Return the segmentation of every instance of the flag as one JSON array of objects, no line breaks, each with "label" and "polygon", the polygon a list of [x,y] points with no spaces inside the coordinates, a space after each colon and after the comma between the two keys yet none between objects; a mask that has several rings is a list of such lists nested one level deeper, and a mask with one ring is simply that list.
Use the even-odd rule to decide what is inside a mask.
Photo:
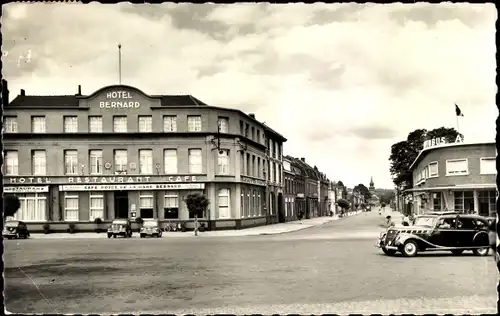
[{"label": "flag", "polygon": [[457,116],[462,116],[462,117],[464,116],[461,110],[458,106],[458,105],[455,104],[456,117]]}]

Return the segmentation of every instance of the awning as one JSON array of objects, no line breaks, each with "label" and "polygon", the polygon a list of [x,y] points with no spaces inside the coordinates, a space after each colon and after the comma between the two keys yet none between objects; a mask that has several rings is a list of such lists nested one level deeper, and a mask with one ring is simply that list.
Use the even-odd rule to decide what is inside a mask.
[{"label": "awning", "polygon": [[432,191],[436,191],[451,190],[455,191],[460,190],[483,189],[496,189],[496,184],[492,183],[494,184],[468,184],[460,185],[446,186],[430,187],[414,188],[405,190],[404,192],[413,192]]}]

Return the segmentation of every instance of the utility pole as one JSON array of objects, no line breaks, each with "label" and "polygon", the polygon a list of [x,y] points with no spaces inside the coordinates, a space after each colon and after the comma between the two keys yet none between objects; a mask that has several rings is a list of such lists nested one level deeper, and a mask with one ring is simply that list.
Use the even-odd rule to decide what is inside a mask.
[{"label": "utility pole", "polygon": [[119,83],[121,86],[121,76],[122,78],[121,69],[121,44],[118,44],[118,52],[119,56],[118,56],[119,58],[118,62],[119,74]]}]

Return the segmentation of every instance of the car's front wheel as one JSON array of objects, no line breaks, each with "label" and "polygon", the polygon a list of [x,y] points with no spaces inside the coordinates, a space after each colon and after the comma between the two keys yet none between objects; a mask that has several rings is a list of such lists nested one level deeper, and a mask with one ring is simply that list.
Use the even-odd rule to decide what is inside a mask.
[{"label": "car's front wheel", "polygon": [[460,249],[453,249],[455,250],[451,250],[451,251],[453,255],[457,255],[457,256],[462,254],[464,250]]},{"label": "car's front wheel", "polygon": [[479,256],[487,256],[489,252],[490,248],[482,248],[478,249],[473,249],[473,251],[474,255]]},{"label": "car's front wheel", "polygon": [[389,256],[393,256],[396,252],[396,250],[390,249],[388,249],[384,247],[381,248],[384,253]]},{"label": "car's front wheel", "polygon": [[112,237],[112,234],[107,234],[107,237],[110,238]]},{"label": "car's front wheel", "polygon": [[412,240],[407,240],[401,248],[401,250],[402,254],[406,257],[413,257],[417,255],[418,251],[418,246],[416,242]]}]

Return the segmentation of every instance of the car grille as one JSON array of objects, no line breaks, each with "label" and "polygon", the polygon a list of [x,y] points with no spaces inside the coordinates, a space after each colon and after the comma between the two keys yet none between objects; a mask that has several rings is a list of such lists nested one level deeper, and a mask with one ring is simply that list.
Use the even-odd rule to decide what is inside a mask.
[{"label": "car grille", "polygon": [[391,241],[396,237],[397,233],[397,231],[395,230],[389,230],[386,235],[385,243],[387,244],[387,243]]}]

